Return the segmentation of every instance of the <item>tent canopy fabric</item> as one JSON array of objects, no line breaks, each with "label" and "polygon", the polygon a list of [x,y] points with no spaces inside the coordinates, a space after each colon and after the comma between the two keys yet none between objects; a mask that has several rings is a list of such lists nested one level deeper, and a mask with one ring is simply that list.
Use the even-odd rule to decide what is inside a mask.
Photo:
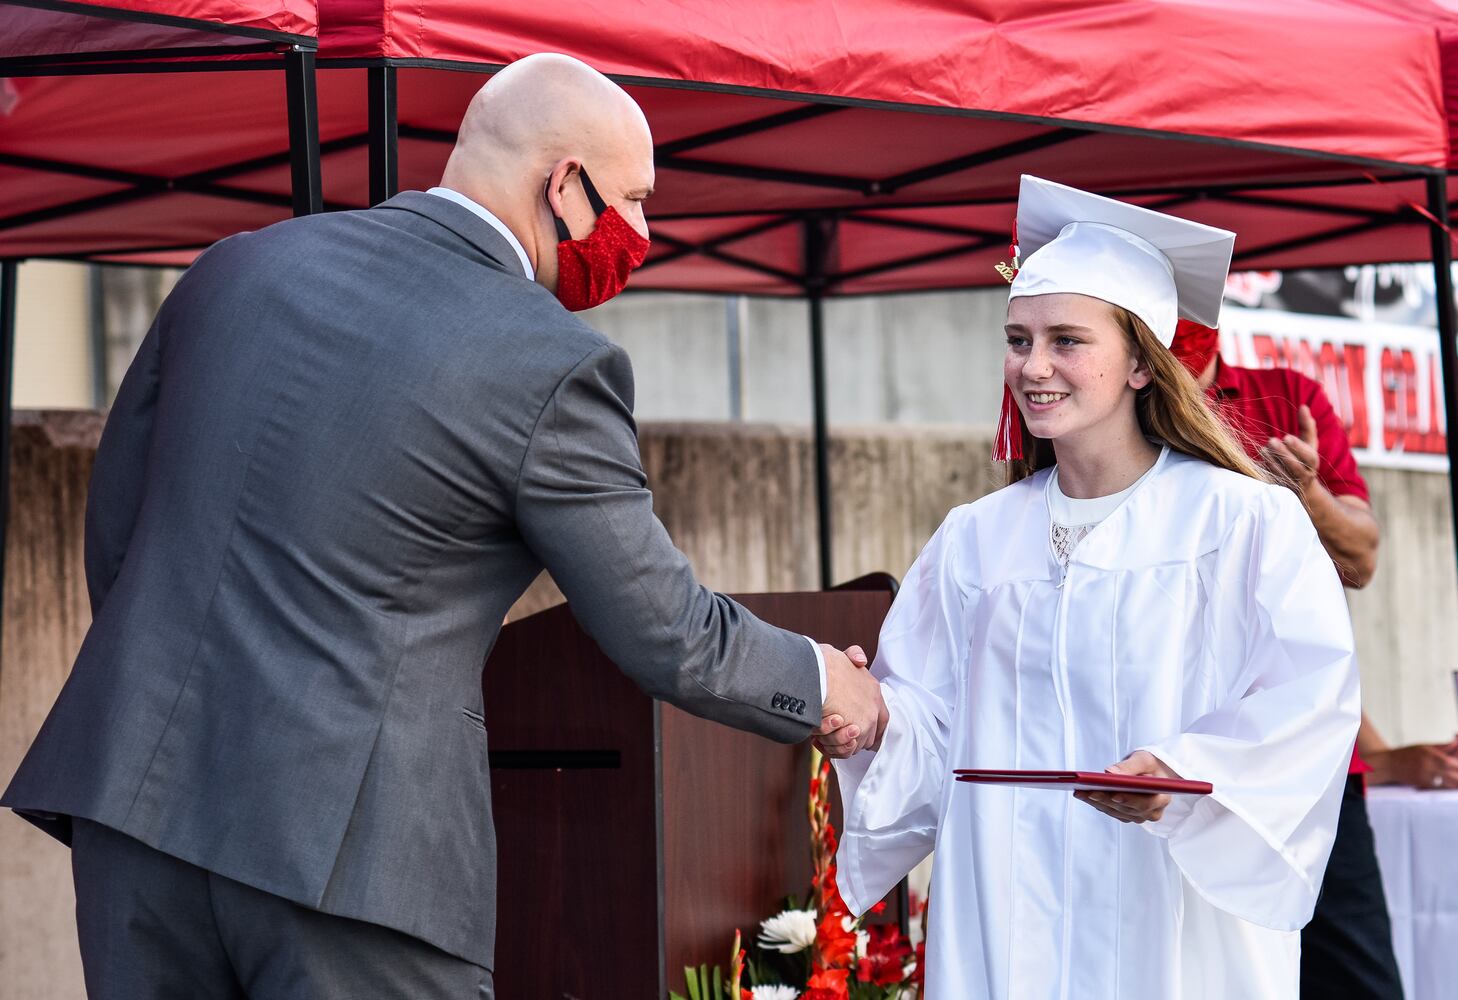
[{"label": "tent canopy fabric", "polygon": [[[887,0],[802,5],[791,15],[779,4],[694,5],[567,0],[549,10],[473,0],[322,0],[318,94],[326,207],[361,207],[369,201],[365,65],[398,65],[400,186],[421,189],[437,181],[465,105],[491,68],[535,50],[567,51],[619,77],[644,107],[657,139],[658,192],[648,205],[655,247],[632,287],[788,295],[888,292],[1000,283],[991,266],[1005,256],[1019,173],[1028,172],[1186,215],[1239,232],[1235,266],[1249,270],[1428,258],[1423,176],[1447,164],[1449,142],[1439,41],[1431,26],[1361,7],[1359,0],[1183,0],[1175,2],[1032,0],[1006,8],[977,0],[927,0],[913,14]],[[0,123],[0,256],[75,256],[150,263],[184,263],[214,239],[288,215],[287,135],[277,74],[239,71],[168,77],[16,79],[14,108]],[[41,160],[61,161],[70,173],[27,169]]]},{"label": "tent canopy fabric", "polygon": [[85,3],[67,0],[0,0],[0,74],[145,58],[190,57],[272,50],[283,44],[316,45],[319,16],[313,0],[94,0]]},{"label": "tent canopy fabric", "polygon": [[1430,30],[1421,24],[1329,0],[1181,0],[1156,4],[1142,0],[925,0],[910,8],[893,0],[834,0],[788,7],[773,0],[691,5],[657,0],[568,0],[547,6],[474,0],[322,0],[325,58],[497,66],[536,51],[564,51],[612,75],[649,81],[845,100],[1204,136],[1414,164],[1440,165],[1447,149],[1446,129],[1430,113],[1441,101],[1439,54]]},{"label": "tent canopy fabric", "polygon": [[1458,167],[1458,0],[1342,0],[1347,6],[1391,18],[1399,19],[1435,32],[1438,40],[1442,68],[1441,73],[1444,100],[1448,115],[1450,139],[1449,168]]}]

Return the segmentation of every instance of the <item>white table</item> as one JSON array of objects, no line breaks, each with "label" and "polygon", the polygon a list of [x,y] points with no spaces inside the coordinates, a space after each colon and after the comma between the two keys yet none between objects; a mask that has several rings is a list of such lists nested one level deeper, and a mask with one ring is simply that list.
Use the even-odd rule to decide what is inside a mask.
[{"label": "white table", "polygon": [[1458,995],[1458,791],[1425,791],[1396,787],[1375,787],[1368,790],[1367,805],[1392,926],[1394,947],[1406,1000],[1449,1000]]}]

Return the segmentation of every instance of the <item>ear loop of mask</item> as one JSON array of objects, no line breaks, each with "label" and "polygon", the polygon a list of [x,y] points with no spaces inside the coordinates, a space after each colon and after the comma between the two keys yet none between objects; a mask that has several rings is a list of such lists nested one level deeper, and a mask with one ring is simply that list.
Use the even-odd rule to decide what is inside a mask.
[{"label": "ear loop of mask", "polygon": [[[584,191],[593,210],[595,218],[600,216],[606,211],[607,206],[592,182],[584,167],[579,167],[578,172]],[[573,238],[564,220],[554,212],[554,220],[558,237],[560,242],[569,242]],[[544,191],[544,198],[549,194],[551,181],[548,177]],[[550,200],[548,196],[548,204],[550,209]]]}]

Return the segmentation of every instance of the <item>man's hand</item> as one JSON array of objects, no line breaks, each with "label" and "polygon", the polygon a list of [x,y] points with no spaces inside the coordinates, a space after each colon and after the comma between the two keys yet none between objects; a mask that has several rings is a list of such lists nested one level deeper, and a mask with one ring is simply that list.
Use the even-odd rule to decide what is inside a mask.
[{"label": "man's hand", "polygon": [[[1140,823],[1158,821],[1171,800],[1170,795],[1123,792],[1097,792],[1075,791],[1074,796],[1108,815],[1124,823]],[[1120,763],[1107,767],[1105,772],[1176,779],[1181,777],[1147,751],[1136,751]]]},{"label": "man's hand", "polygon": [[1458,789],[1458,739],[1449,744],[1426,744],[1412,745],[1363,754],[1363,758],[1372,768],[1370,779],[1373,784],[1396,784],[1429,789]]},{"label": "man's hand", "polygon": [[1298,415],[1300,436],[1287,434],[1282,438],[1271,437],[1266,446],[1261,449],[1261,455],[1266,465],[1274,471],[1287,477],[1302,496],[1317,480],[1320,464],[1317,427],[1309,406],[1301,405]]},{"label": "man's hand", "polygon": [[878,749],[889,717],[878,683],[867,668],[867,658],[859,646],[851,646],[843,653],[833,647],[821,644],[826,664],[827,693],[821,726],[815,731],[815,745],[829,758],[846,758],[863,749]]}]

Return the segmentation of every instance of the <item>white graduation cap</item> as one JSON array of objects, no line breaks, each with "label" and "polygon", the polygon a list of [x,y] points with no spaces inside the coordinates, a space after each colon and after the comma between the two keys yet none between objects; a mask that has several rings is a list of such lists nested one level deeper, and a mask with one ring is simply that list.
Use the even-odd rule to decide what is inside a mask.
[{"label": "white graduation cap", "polygon": [[1017,238],[1023,263],[1011,285],[1010,298],[1056,293],[1076,293],[1091,296],[1128,310],[1146,323],[1166,347],[1172,343],[1179,317],[1210,327],[1218,327],[1220,307],[1236,234],[1027,175],[1022,175],[1017,213]]}]

